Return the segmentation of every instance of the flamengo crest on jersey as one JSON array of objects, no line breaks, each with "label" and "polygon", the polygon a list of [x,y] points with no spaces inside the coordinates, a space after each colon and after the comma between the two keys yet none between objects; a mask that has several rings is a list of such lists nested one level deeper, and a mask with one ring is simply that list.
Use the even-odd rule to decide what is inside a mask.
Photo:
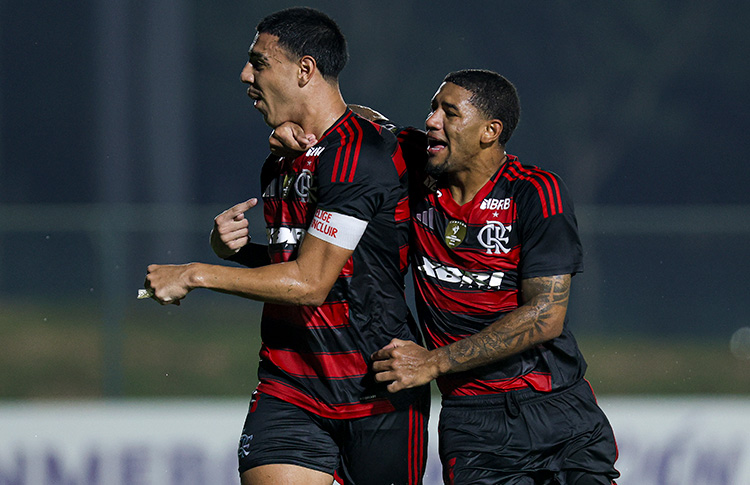
[{"label": "flamengo crest on jersey", "polygon": [[487,223],[480,231],[478,235],[478,241],[486,250],[488,254],[497,254],[510,252],[511,248],[509,247],[510,241],[509,234],[513,227],[509,224],[504,224],[498,221],[487,221]]},{"label": "flamengo crest on jersey", "polygon": [[[264,197],[279,197],[285,199],[289,198],[293,194],[306,202],[310,196],[310,189],[313,183],[313,174],[309,168],[302,168],[299,172],[292,174],[286,174],[280,184],[271,184],[266,187],[262,195]],[[309,161],[306,165],[313,163]]]}]

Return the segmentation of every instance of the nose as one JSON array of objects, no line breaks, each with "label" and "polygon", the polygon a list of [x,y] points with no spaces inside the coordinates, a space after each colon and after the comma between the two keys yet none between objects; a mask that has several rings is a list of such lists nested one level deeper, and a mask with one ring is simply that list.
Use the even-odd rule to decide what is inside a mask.
[{"label": "nose", "polygon": [[250,62],[247,62],[241,72],[240,78],[242,82],[248,84],[252,84],[254,80],[252,65]]},{"label": "nose", "polygon": [[431,130],[439,130],[441,127],[441,118],[438,110],[431,112],[428,116],[425,122],[426,127]]}]

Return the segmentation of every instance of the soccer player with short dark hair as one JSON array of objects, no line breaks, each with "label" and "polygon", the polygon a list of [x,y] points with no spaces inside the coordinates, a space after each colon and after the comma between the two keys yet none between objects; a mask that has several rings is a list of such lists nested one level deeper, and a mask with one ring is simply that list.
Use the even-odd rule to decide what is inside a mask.
[{"label": "soccer player with short dark hair", "polygon": [[614,468],[617,452],[612,430],[584,376],[586,364],[567,323],[567,309],[572,275],[583,270],[581,248],[573,206],[565,186],[557,174],[523,163],[515,156],[506,154],[505,146],[520,118],[520,104],[515,87],[500,74],[484,70],[465,70],[448,74],[432,99],[425,133],[407,129],[399,133],[406,151],[409,145],[410,177],[427,183],[414,183],[411,197],[413,238],[410,250],[418,311],[428,348],[398,338],[374,354],[376,379],[395,393],[436,380],[443,397],[439,426],[439,446],[446,484],[611,485],[620,474]]},{"label": "soccer player with short dark hair", "polygon": [[352,113],[341,97],[337,77],[347,60],[346,41],[334,21],[320,11],[300,7],[277,12],[260,21],[241,77],[254,104],[271,128],[290,120],[315,137],[316,144],[303,152],[288,156],[271,155],[262,167],[261,182],[268,246],[250,243],[246,211],[257,205],[257,198],[240,203],[216,217],[210,243],[219,256],[244,264],[245,268],[200,264],[149,267],[146,284],[160,303],[177,303],[195,288],[207,288],[265,302],[261,324],[262,347],[258,374],[260,382],[251,402],[239,447],[239,468],[243,484],[279,484],[330,485],[337,474],[346,485],[421,484],[426,462],[426,429],[430,389],[425,386],[393,394],[374,379],[370,355],[394,339],[419,341],[419,331],[407,308],[404,293],[409,227],[406,168],[397,138],[385,129]]}]

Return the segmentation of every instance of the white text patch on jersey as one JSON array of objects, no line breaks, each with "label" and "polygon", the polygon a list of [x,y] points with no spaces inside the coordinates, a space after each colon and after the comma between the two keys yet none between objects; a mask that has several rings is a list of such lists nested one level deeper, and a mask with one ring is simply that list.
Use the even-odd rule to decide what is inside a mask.
[{"label": "white text patch on jersey", "polygon": [[305,156],[312,157],[319,157],[322,153],[324,151],[325,147],[321,146],[317,146],[310,148],[305,154]]},{"label": "white text patch on jersey", "polygon": [[320,239],[342,248],[351,250],[355,249],[356,246],[367,228],[368,222],[358,219],[354,217],[334,212],[329,212],[321,209],[317,209],[309,228],[308,233]]},{"label": "white text patch on jersey", "polygon": [[500,271],[492,272],[474,272],[433,262],[422,256],[422,264],[418,265],[418,270],[428,276],[436,279],[442,282],[456,284],[460,287],[470,287],[485,290],[500,290],[505,273]]},{"label": "white text patch on jersey", "polygon": [[299,244],[304,237],[306,230],[299,228],[280,227],[267,230],[268,241],[269,245],[278,244],[287,244],[294,245]]},{"label": "white text patch on jersey", "polygon": [[483,199],[479,209],[486,210],[495,210],[499,209],[504,210],[508,210],[510,207],[510,198],[498,199],[493,198]]}]

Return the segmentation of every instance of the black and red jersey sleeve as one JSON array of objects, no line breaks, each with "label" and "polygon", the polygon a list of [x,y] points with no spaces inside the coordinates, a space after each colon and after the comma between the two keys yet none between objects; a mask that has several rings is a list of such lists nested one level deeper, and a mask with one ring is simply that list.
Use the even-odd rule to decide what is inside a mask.
[{"label": "black and red jersey sleeve", "polygon": [[514,196],[518,214],[518,223],[521,240],[521,254],[519,272],[522,279],[563,274],[573,274],[583,271],[582,247],[578,233],[577,222],[567,188],[559,176],[551,172],[541,170],[534,167],[523,166],[520,170],[517,191]]},{"label": "black and red jersey sleeve", "polygon": [[394,163],[394,155],[398,149],[395,136],[365,120],[354,115],[346,122],[341,124],[336,128],[341,140],[327,147],[320,157],[317,173],[317,207],[330,212],[336,212],[369,222],[383,207],[384,203],[393,197],[393,187],[398,185],[399,176],[398,169]]},{"label": "black and red jersey sleeve", "polygon": [[427,137],[425,131],[410,127],[399,128],[397,134],[398,141],[403,153],[404,158],[406,161],[407,169],[410,171],[414,170],[418,176],[422,173],[427,162]]}]

